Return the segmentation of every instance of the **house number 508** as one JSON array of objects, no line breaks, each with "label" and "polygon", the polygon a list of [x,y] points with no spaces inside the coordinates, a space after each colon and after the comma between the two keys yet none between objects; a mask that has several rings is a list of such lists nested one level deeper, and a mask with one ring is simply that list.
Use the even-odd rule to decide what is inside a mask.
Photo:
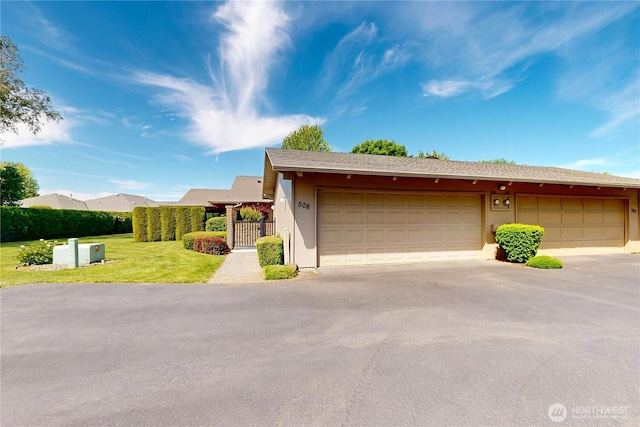
[{"label": "house number 508", "polygon": [[298,207],[305,209],[309,209],[310,207],[311,206],[307,203],[303,202],[299,202],[298,205]]}]

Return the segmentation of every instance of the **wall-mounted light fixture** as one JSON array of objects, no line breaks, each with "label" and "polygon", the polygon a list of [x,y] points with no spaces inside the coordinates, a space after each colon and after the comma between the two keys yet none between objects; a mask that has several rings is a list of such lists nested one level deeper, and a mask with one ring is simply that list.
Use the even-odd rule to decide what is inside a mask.
[{"label": "wall-mounted light fixture", "polygon": [[508,198],[503,201],[504,205],[508,207],[510,205],[510,201]]},{"label": "wall-mounted light fixture", "polygon": [[278,200],[281,202],[283,202],[287,200],[285,196],[283,196]]},{"label": "wall-mounted light fixture", "polygon": [[499,188],[501,191],[505,191],[506,189],[506,185],[502,184],[501,185],[500,183]]},{"label": "wall-mounted light fixture", "polygon": [[500,200],[496,198],[495,200],[494,198],[494,202],[493,202],[495,206],[498,206],[500,204]]}]

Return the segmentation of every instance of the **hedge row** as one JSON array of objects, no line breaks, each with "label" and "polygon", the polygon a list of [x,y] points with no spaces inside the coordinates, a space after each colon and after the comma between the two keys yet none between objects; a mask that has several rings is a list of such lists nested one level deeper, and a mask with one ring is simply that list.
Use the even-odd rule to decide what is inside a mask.
[{"label": "hedge row", "polygon": [[185,249],[192,250],[194,249],[194,243],[195,239],[200,238],[210,238],[212,239],[217,237],[222,238],[226,240],[227,232],[217,232],[199,231],[195,232],[187,233],[182,236],[183,245]]},{"label": "hedge row", "polygon": [[34,208],[6,207],[2,206],[0,210],[0,241],[4,242],[43,239],[78,237],[126,233],[132,232],[132,212],[81,211],[77,210],[66,210],[46,208]]},{"label": "hedge row", "polygon": [[159,241],[180,240],[184,234],[191,232],[204,230],[205,207],[166,207],[135,207],[133,213],[133,226],[134,240],[138,242]]}]

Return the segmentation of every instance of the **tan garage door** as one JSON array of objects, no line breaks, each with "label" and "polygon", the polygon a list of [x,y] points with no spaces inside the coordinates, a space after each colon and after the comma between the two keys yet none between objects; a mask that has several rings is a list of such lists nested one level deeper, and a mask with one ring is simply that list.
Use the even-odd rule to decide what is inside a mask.
[{"label": "tan garage door", "polygon": [[579,248],[616,248],[623,249],[625,237],[625,205],[624,200],[619,199],[531,196],[518,195],[516,202],[517,221],[521,223],[540,224],[545,230],[540,249]]},{"label": "tan garage door", "polygon": [[318,190],[318,249],[319,265],[324,266],[382,264],[444,259],[480,258],[481,245],[481,197],[477,195],[440,195],[342,191],[338,190]]}]

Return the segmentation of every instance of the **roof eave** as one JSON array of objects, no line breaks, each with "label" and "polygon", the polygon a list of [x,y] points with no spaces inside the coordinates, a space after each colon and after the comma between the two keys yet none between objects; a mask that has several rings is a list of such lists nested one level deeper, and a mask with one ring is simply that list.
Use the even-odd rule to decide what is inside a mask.
[{"label": "roof eave", "polygon": [[[544,184],[592,187],[623,188],[636,189],[640,189],[640,184],[608,183],[587,182],[572,180],[563,180],[541,179],[501,176],[473,175],[440,174],[434,173],[409,173],[352,169],[323,169],[304,167],[277,166],[271,166],[271,169],[276,177],[278,172],[328,173],[329,174],[350,175],[368,175],[432,179],[474,180],[485,181],[498,181],[513,182],[533,184]],[[266,160],[265,163],[265,182],[267,181],[266,176]],[[263,191],[264,193],[265,183],[263,183]]]}]

